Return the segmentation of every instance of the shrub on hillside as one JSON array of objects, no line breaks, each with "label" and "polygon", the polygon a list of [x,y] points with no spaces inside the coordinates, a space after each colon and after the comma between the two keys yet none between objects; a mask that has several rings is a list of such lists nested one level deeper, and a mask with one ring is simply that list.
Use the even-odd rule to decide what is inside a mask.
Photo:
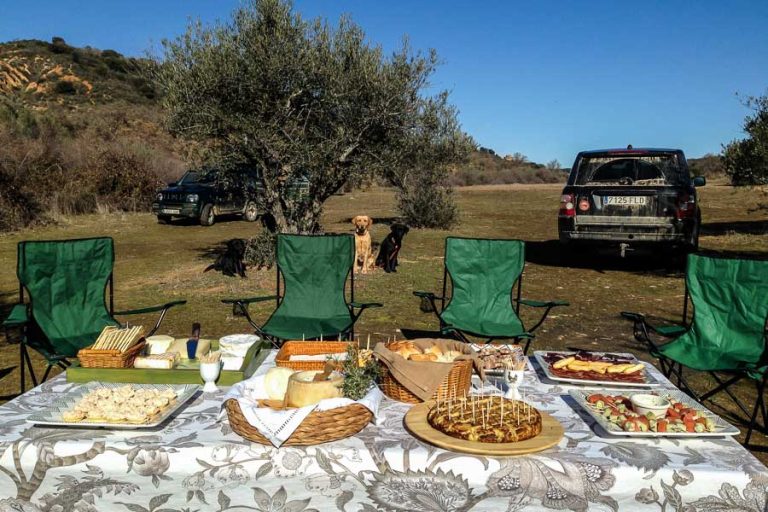
[{"label": "shrub on hillside", "polygon": [[22,181],[13,169],[7,167],[7,162],[0,160],[0,232],[9,231],[28,226],[42,218],[42,212],[40,206],[32,195],[23,188]]}]

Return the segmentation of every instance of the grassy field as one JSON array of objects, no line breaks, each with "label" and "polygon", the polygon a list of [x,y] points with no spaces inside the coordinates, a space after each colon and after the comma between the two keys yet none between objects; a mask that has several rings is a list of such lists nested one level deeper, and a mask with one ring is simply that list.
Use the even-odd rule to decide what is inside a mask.
[{"label": "grassy field", "polygon": [[[396,334],[398,329],[436,329],[435,315],[422,313],[412,290],[440,290],[444,239],[448,235],[522,239],[528,241],[523,296],[535,299],[566,299],[572,307],[556,309],[538,333],[533,346],[539,350],[569,347],[633,352],[647,360],[643,348],[632,338],[631,325],[619,317],[619,311],[630,309],[668,320],[679,320],[684,289],[680,265],[657,255],[633,255],[621,261],[615,253],[577,258],[560,250],[556,241],[556,213],[561,185],[503,185],[459,188],[457,194],[463,218],[459,227],[453,231],[411,230],[400,254],[400,268],[397,274],[373,273],[356,280],[356,299],[383,302],[386,307],[365,312],[356,331],[380,341]],[[19,240],[112,236],[116,241],[115,296],[117,309],[145,306],[179,298],[188,299],[188,305],[171,311],[161,331],[181,336],[188,334],[193,321],[201,322],[204,335],[213,336],[249,331],[247,323],[218,301],[222,298],[273,294],[275,270],[251,271],[246,279],[228,278],[214,272],[202,273],[222,243],[231,238],[253,236],[260,226],[236,220],[222,221],[209,228],[192,225],[158,225],[150,214],[76,216],[55,226],[0,237],[0,314],[4,315],[18,294],[15,272],[16,244]],[[765,210],[756,209],[765,196],[720,184],[711,184],[701,190],[704,225],[701,240],[701,248],[733,254],[768,254],[768,223]],[[373,227],[373,240],[380,241],[388,231],[387,222],[395,215],[392,190],[375,189],[332,198],[326,208],[323,224],[328,232],[352,232],[351,217],[363,213],[379,220]],[[0,369],[18,365],[17,347],[0,342]],[[18,391],[18,370],[14,370],[0,382],[0,395]],[[754,396],[754,388],[744,387],[739,393]],[[268,305],[255,316],[266,320]],[[529,325],[536,315],[523,312]],[[764,436],[757,435],[759,443],[768,444]],[[152,316],[139,321],[150,326]]]}]

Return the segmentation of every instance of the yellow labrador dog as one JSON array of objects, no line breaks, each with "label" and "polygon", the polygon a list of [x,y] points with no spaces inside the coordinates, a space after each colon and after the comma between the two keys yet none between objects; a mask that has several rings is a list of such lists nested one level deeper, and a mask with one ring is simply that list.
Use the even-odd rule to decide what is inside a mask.
[{"label": "yellow labrador dog", "polygon": [[355,259],[354,272],[366,274],[368,270],[374,268],[375,262],[373,255],[370,229],[373,224],[371,217],[363,215],[358,215],[351,220],[355,228]]}]

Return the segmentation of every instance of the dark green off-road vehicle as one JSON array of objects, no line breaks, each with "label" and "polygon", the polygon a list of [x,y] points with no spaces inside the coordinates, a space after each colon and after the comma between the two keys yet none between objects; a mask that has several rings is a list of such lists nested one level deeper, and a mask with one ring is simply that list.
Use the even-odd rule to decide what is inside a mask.
[{"label": "dark green off-road vehicle", "polygon": [[[197,219],[203,227],[213,225],[217,216],[224,215],[241,215],[244,220],[254,222],[263,212],[263,187],[259,170],[243,167],[232,171],[224,172],[211,168],[187,171],[177,182],[169,184],[169,187],[158,192],[152,206],[152,212],[156,215],[160,223],[167,223],[176,218],[186,218]],[[299,195],[308,193],[308,181],[300,180],[293,187]]]},{"label": "dark green off-road vehicle", "polygon": [[622,256],[632,248],[642,246],[654,248],[667,247],[688,252],[697,250],[701,221],[701,217],[696,188],[705,185],[706,181],[702,176],[690,176],[686,158],[680,149],[635,149],[630,146],[626,149],[585,151],[578,154],[561,197],[558,223],[560,243],[567,245],[612,246],[618,248]]}]

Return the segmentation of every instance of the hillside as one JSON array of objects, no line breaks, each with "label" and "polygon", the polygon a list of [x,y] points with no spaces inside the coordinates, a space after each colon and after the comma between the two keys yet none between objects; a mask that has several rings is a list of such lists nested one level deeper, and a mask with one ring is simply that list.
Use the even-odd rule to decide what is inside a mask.
[{"label": "hillside", "polygon": [[29,40],[0,43],[0,191],[0,232],[59,219],[64,216],[101,211],[146,209],[158,185],[180,174],[188,161],[193,147],[169,135],[164,129],[155,90],[142,72],[148,61],[124,57],[115,51],[71,47],[59,37],[50,42]]},{"label": "hillside", "polygon": [[141,69],[147,62],[141,59],[127,58],[112,50],[100,50],[88,47],[75,49],[60,38],[54,38],[51,43],[37,40],[25,40],[0,43],[0,93],[7,97],[12,96],[28,106],[37,109],[43,109],[53,105],[62,105],[70,108],[121,101],[131,104],[153,105],[156,95],[153,85],[142,76]]}]

